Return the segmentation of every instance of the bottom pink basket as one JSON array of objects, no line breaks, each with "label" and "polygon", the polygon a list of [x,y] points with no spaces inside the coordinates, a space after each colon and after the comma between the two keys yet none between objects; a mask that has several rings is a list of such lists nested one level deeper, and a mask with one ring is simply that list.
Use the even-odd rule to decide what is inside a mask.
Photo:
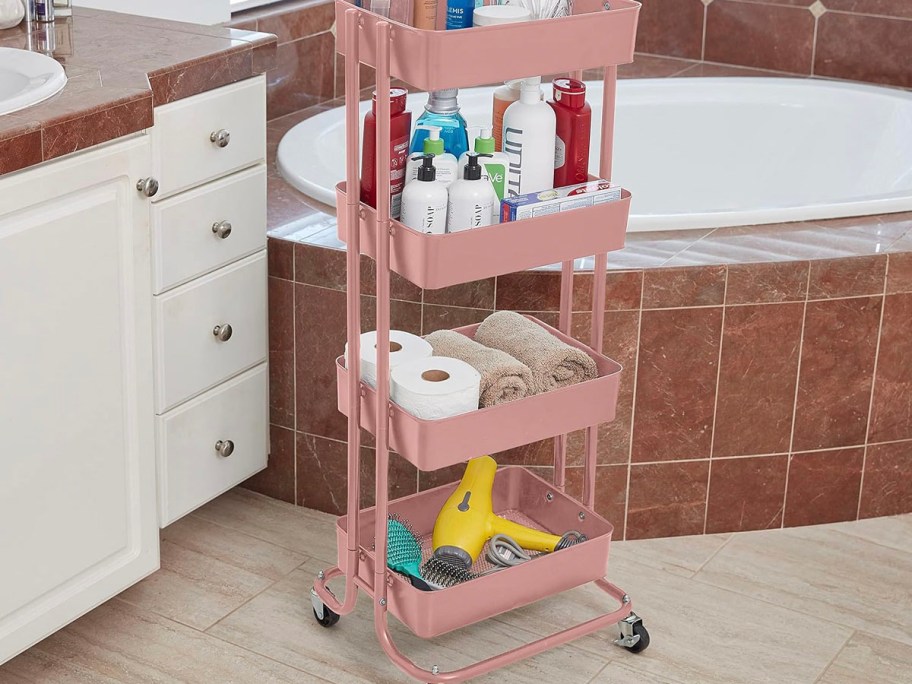
[{"label": "bottom pink basket", "polygon": [[[405,577],[391,571],[392,582],[388,592],[389,607],[393,614],[420,638],[430,638],[528,604],[551,595],[604,577],[607,572],[612,525],[603,518],[524,468],[512,466],[498,470],[493,489],[494,512],[553,534],[561,534],[572,529],[584,533],[589,540],[572,547],[537,557],[521,565],[505,569],[443,590],[427,592],[415,589]],[[427,546],[439,510],[459,483],[453,483],[390,502],[389,511],[406,520]],[[364,585],[371,586],[374,577],[375,557],[373,552],[375,508],[360,512],[360,542],[363,560],[359,565],[359,577]],[[337,522],[338,558],[340,570],[347,572],[347,541],[348,519],[344,515]]]}]

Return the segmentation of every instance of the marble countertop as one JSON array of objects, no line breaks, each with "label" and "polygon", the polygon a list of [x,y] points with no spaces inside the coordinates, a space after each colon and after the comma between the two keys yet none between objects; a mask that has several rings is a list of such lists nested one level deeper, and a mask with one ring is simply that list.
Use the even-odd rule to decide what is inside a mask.
[{"label": "marble countertop", "polygon": [[276,39],[274,35],[217,26],[203,26],[76,7],[72,17],[60,18],[52,24],[33,24],[30,34],[25,25],[0,31],[0,46],[49,52],[63,65],[69,80],[62,92],[38,105],[0,117],[0,175],[15,171],[151,127],[155,107],[266,72],[275,63]]}]

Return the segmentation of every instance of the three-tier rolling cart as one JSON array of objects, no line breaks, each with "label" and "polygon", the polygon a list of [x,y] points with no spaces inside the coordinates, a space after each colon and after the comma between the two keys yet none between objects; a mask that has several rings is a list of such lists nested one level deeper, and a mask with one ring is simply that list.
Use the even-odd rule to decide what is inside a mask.
[{"label": "three-tier rolling cart", "polygon": [[[319,574],[312,591],[314,614],[322,626],[331,626],[354,609],[359,589],[372,598],[376,634],[385,653],[403,672],[423,682],[462,682],[603,628],[619,625],[618,644],[636,652],[646,647],[649,638],[626,593],[606,580],[612,525],[594,511],[597,425],[614,419],[621,367],[602,353],[607,252],[623,247],[631,195],[624,190],[621,201],[446,235],[428,235],[411,230],[390,217],[390,127],[390,81],[393,76],[423,91],[458,88],[531,76],[570,73],[580,78],[584,68],[604,67],[600,175],[610,180],[618,64],[632,62],[640,3],[628,0],[575,0],[571,17],[451,31],[442,31],[445,11],[438,11],[438,31],[420,30],[336,0],[337,50],[345,56],[347,180],[337,186],[339,237],[347,243],[347,322],[348,362],[337,359],[338,405],[348,417],[347,514],[337,522],[338,565]],[[360,382],[359,339],[361,328],[359,256],[363,253],[376,261],[376,322],[378,351],[389,349],[391,270],[424,289],[436,289],[558,262],[562,263],[559,330],[533,320],[595,359],[599,377],[580,384],[442,420],[425,421],[408,414],[389,400],[389,353],[377,353],[377,389]],[[553,483],[517,466],[500,469],[495,480],[493,500],[496,513],[546,531],[580,530],[588,541],[439,591],[422,591],[387,567],[387,519],[390,512],[408,520],[427,548],[437,514],[457,483],[388,501],[388,467],[391,448],[422,471],[434,470],[553,436],[555,442]],[[421,668],[400,653],[386,624],[389,611],[421,638],[431,638],[591,581],[617,602],[617,609],[504,653],[450,672]],[[377,96],[376,209],[359,202],[359,62],[375,67]],[[575,259],[595,255],[590,346],[570,337]],[[565,494],[566,434],[586,428],[585,474],[582,503]],[[374,434],[376,443],[376,506],[359,509],[361,427]],[[339,601],[326,584],[344,575],[344,601]],[[457,330],[472,336],[477,325]]]}]

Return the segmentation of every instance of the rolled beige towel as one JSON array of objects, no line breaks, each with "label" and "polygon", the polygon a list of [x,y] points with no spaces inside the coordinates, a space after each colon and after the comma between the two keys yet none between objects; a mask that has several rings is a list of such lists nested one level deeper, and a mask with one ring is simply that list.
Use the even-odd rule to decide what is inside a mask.
[{"label": "rolled beige towel", "polygon": [[536,393],[545,392],[596,378],[598,373],[595,361],[581,350],[565,343],[534,322],[517,313],[509,311],[501,311],[488,316],[476,331],[475,340],[483,345],[503,351],[525,364],[532,372]]},{"label": "rolled beige towel", "polygon": [[432,346],[434,355],[459,359],[474,367],[481,374],[480,393],[480,404],[482,408],[496,405],[523,398],[535,393],[532,373],[529,368],[505,352],[486,347],[466,336],[450,330],[442,330],[429,334],[425,339]]}]

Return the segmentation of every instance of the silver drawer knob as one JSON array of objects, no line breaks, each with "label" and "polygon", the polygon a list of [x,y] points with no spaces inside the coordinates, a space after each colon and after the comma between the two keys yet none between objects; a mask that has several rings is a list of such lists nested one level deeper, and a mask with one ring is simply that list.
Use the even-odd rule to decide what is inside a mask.
[{"label": "silver drawer knob", "polygon": [[210,141],[220,148],[224,148],[227,147],[230,141],[230,132],[225,129],[221,129],[210,134]]},{"label": "silver drawer knob", "polygon": [[159,189],[159,183],[154,177],[149,177],[138,180],[136,187],[137,189],[143,196],[150,197],[156,195]]},{"label": "silver drawer knob", "polygon": [[231,235],[232,229],[232,224],[225,220],[214,223],[212,226],[212,231],[219,239],[225,239]]},{"label": "silver drawer knob", "polygon": [[232,455],[235,446],[232,440],[220,440],[215,443],[215,450],[220,457],[227,458]]},{"label": "silver drawer knob", "polygon": [[214,327],[212,332],[218,341],[223,342],[228,341],[231,337],[233,333],[232,325],[228,324],[218,325]]}]

